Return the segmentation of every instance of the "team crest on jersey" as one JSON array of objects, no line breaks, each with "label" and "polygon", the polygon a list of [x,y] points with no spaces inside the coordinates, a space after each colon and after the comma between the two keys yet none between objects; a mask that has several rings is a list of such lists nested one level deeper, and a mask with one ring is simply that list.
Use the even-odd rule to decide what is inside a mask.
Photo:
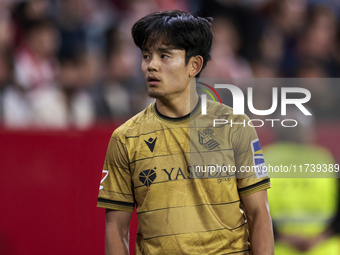
[{"label": "team crest on jersey", "polygon": [[251,147],[253,154],[253,161],[256,171],[256,177],[259,178],[268,177],[268,173],[267,171],[265,162],[262,150],[259,139],[254,139],[256,140],[251,141]]},{"label": "team crest on jersey", "polygon": [[[154,181],[157,176],[155,171],[152,169],[142,171],[139,175],[139,179],[142,184],[149,188]],[[155,167],[154,169],[156,169]]]},{"label": "team crest on jersey", "polygon": [[[102,184],[104,180],[105,180],[108,175],[109,171],[107,170],[103,170],[101,178],[101,180],[100,184]],[[100,190],[104,188],[102,187],[104,186],[100,185]]]},{"label": "team crest on jersey", "polygon": [[221,144],[216,141],[216,137],[213,135],[214,131],[215,130],[210,129],[206,129],[202,131],[204,132],[203,133],[199,131],[198,132],[199,143],[205,147],[207,149],[211,150],[217,148]]}]

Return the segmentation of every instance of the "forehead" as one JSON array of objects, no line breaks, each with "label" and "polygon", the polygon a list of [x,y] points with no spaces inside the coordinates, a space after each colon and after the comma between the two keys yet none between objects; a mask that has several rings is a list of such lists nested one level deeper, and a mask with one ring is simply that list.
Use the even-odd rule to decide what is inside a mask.
[{"label": "forehead", "polygon": [[154,32],[154,33],[147,37],[147,38],[143,44],[142,49],[142,51],[145,50],[168,49],[167,50],[171,51],[172,50],[180,50],[180,47],[177,46],[172,43],[171,42],[171,37],[168,33],[168,35],[164,34],[160,34],[160,32]]},{"label": "forehead", "polygon": [[141,50],[144,51],[159,51],[164,52],[162,51],[171,52],[180,51],[180,49],[177,49],[172,47],[168,45],[164,45],[160,44],[162,45],[156,45],[149,48],[146,47]]},{"label": "forehead", "polygon": [[176,54],[181,54],[181,53],[185,54],[185,50],[177,48],[171,45],[159,43],[154,45],[149,48],[147,47],[145,47],[141,50],[144,52],[166,52]]}]

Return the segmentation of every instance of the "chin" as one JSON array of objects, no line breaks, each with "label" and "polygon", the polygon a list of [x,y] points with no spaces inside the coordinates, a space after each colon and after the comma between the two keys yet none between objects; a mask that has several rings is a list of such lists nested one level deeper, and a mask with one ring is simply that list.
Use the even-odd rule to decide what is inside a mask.
[{"label": "chin", "polygon": [[164,93],[155,91],[150,91],[149,89],[148,94],[148,96],[152,98],[156,98],[160,99],[158,98],[163,98],[165,96]]}]

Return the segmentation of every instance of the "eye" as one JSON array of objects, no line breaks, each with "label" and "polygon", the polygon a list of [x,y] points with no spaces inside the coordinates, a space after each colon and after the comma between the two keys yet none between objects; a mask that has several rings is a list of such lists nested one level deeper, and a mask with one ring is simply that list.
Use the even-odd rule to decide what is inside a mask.
[{"label": "eye", "polygon": [[148,59],[150,58],[150,55],[148,54],[143,54],[143,59],[147,60]]},{"label": "eye", "polygon": [[162,53],[161,58],[164,59],[171,57],[170,56],[163,54]]}]

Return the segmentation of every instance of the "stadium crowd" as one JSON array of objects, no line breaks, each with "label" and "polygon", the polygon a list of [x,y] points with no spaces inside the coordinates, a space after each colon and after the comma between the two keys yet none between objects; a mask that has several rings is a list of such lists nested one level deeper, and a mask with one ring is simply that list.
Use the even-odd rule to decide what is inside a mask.
[{"label": "stadium crowd", "polygon": [[[211,61],[200,77],[229,78],[334,78],[339,77],[340,63],[340,28],[339,23],[340,5],[337,1],[277,0],[241,0],[237,1],[225,0],[171,0],[39,0],[23,1],[1,0],[0,5],[0,123],[5,128],[88,128],[96,123],[107,122],[122,122],[147,106],[153,100],[147,97],[144,78],[140,70],[141,54],[132,41],[130,30],[133,23],[140,18],[154,11],[168,9],[181,9],[201,15],[214,17],[213,27],[214,39]],[[313,96],[310,106],[319,117],[330,119],[338,118],[340,103],[340,87],[334,83],[324,83],[307,84]],[[259,87],[259,95],[266,96]]]}]

